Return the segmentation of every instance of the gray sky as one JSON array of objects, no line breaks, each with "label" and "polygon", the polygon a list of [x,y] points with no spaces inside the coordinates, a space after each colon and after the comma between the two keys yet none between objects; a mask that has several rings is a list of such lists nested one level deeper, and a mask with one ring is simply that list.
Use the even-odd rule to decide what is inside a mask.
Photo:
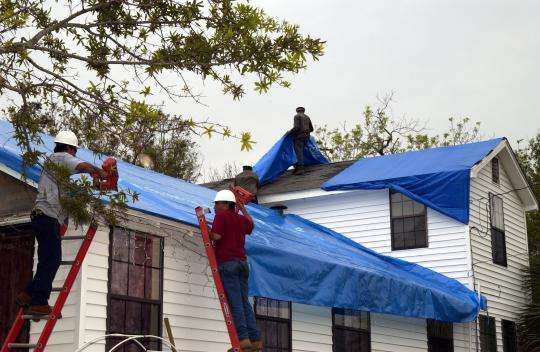
[{"label": "gray sky", "polygon": [[420,0],[412,1],[384,0],[252,0],[271,15],[300,25],[303,33],[320,37],[327,41],[326,54],[319,62],[310,62],[308,70],[292,78],[292,89],[274,88],[265,96],[251,91],[239,103],[222,94],[214,84],[207,82],[203,89],[208,108],[188,103],[177,106],[181,111],[199,118],[209,118],[229,124],[234,130],[250,130],[257,142],[252,152],[240,152],[239,143],[233,140],[206,139],[200,140],[201,152],[207,165],[220,168],[225,162],[254,163],[291,125],[295,106],[305,105],[314,123],[335,126],[346,120],[350,126],[357,121],[364,106],[375,101],[377,94],[395,91],[394,115],[425,120],[432,132],[439,132],[447,128],[449,116],[468,116],[482,122],[486,136],[503,135],[513,140],[532,137],[540,128],[538,89],[540,81],[540,20],[540,1],[478,0]]}]

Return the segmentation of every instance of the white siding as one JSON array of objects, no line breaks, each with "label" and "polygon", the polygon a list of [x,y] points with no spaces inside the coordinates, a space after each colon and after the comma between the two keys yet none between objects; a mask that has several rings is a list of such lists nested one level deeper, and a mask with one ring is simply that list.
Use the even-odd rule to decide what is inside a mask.
[{"label": "white siding", "polygon": [[[502,349],[501,318],[516,321],[520,309],[528,302],[528,297],[522,289],[522,279],[521,270],[528,265],[526,223],[525,216],[522,203],[513,188],[502,165],[500,169],[500,185],[493,183],[491,179],[491,163],[487,163],[479,173],[477,178],[473,178],[471,182],[471,244],[473,251],[473,261],[476,283],[480,284],[481,290],[488,300],[488,313],[496,318],[499,351]],[[504,216],[508,267],[499,266],[492,261],[489,215],[489,192],[496,194],[503,198],[504,208]]]},{"label": "white siding", "polygon": [[331,308],[319,307],[292,303],[292,348],[293,352],[332,352],[332,317]]},{"label": "white siding", "polygon": [[436,211],[428,208],[428,248],[392,251],[391,245],[389,195],[387,190],[366,191],[362,190],[329,195],[312,198],[293,199],[284,203],[288,206],[287,212],[296,214],[334,230],[378,252],[416,263],[458,280],[466,285],[470,285],[467,226]]}]

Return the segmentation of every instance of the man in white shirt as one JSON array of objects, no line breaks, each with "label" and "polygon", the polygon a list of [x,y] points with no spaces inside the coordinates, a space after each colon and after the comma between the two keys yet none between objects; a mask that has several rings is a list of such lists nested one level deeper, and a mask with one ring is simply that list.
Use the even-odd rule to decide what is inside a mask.
[{"label": "man in white shirt", "polygon": [[[61,205],[60,198],[66,192],[51,170],[44,168],[42,172],[38,186],[38,194],[36,198],[34,208],[31,214],[31,222],[38,244],[38,264],[34,277],[25,290],[18,295],[16,300],[19,305],[27,308],[27,314],[36,315],[45,315],[50,314],[51,308],[48,303],[54,278],[61,262],[61,255],[60,224],[65,223],[68,215]],[[54,153],[49,156],[46,163],[53,163],[67,170],[70,175],[78,173],[98,174],[104,178],[107,174],[102,169],[75,157],[78,146],[78,139],[72,131],[60,131],[56,137]]]}]

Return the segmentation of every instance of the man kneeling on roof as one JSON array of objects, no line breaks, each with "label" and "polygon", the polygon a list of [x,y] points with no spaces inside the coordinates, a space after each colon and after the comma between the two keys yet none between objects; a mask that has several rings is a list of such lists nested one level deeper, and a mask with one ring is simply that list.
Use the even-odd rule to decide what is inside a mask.
[{"label": "man kneeling on roof", "polygon": [[[52,171],[44,168],[42,172],[38,186],[38,192],[35,202],[34,208],[31,213],[31,222],[38,244],[38,262],[36,271],[32,281],[28,285],[26,289],[17,296],[16,303],[21,306],[26,308],[26,314],[33,315],[48,315],[52,310],[48,303],[52,288],[52,284],[61,262],[62,253],[60,235],[60,224],[66,222],[68,216],[60,203],[60,197],[66,194],[65,188]],[[54,153],[49,156],[46,161],[54,164],[67,170],[70,175],[78,173],[98,174],[102,177],[107,177],[107,172],[75,157],[78,146],[78,139],[72,131],[60,131],[55,139]]]},{"label": "man kneeling on roof", "polygon": [[249,270],[245,248],[245,236],[251,234],[254,227],[254,221],[243,204],[237,203],[241,214],[235,212],[236,202],[235,195],[229,190],[218,191],[214,201],[215,207],[215,215],[212,227],[211,235],[215,243],[215,252],[221,278],[233,316],[242,351],[247,352],[262,351],[261,333],[257,326],[253,309],[249,301],[248,292],[248,286]]}]

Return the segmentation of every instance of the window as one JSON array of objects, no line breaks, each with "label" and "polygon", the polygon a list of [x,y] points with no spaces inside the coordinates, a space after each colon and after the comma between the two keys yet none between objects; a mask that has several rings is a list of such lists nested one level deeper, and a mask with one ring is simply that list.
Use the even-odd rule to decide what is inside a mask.
[{"label": "window", "polygon": [[370,351],[370,319],[369,312],[358,311],[354,310],[333,308],[333,352],[366,352]]},{"label": "window", "polygon": [[[163,265],[163,239],[159,237],[118,228],[114,228],[111,232],[110,239],[109,292],[108,296],[107,333],[144,334],[161,336],[162,295]],[[160,350],[161,344],[156,340],[142,341],[147,349]],[[134,344],[126,345],[114,351],[126,352],[139,351],[139,347]],[[122,340],[112,339],[107,339],[107,351]]]},{"label": "window", "polygon": [[426,225],[427,219],[425,206],[397,192],[391,192],[390,196],[391,202],[391,226],[392,250],[396,250],[418,248],[427,247],[427,232]]},{"label": "window", "polygon": [[497,184],[499,184],[500,179],[499,176],[500,172],[499,165],[499,159],[495,157],[491,160],[492,174],[492,181]]},{"label": "window", "polygon": [[453,344],[453,324],[436,320],[428,319],[427,323],[428,352],[453,352],[454,347]]},{"label": "window", "polygon": [[505,239],[504,213],[503,200],[501,197],[491,194],[490,195],[490,215],[491,233],[492,255],[493,262],[503,266],[507,266],[506,242]]},{"label": "window", "polygon": [[481,352],[497,352],[496,330],[495,321],[494,317],[490,317],[479,315],[480,333],[480,338]]},{"label": "window", "polygon": [[516,326],[515,322],[510,321],[506,320],[502,320],[502,327],[503,349],[504,352],[516,352],[518,349],[517,337]]},{"label": "window", "polygon": [[255,311],[258,327],[261,329],[264,351],[271,352],[290,352],[292,348],[291,315],[291,303],[286,301],[282,301],[258,297],[255,300]]}]

